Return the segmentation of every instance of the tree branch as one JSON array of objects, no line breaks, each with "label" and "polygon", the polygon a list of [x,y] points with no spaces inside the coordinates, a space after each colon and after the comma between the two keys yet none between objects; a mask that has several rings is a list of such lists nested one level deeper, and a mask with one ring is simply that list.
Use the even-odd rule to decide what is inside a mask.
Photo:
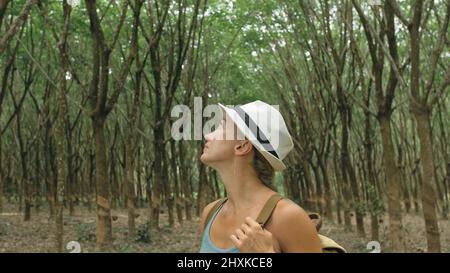
[{"label": "tree branch", "polygon": [[388,2],[394,13],[399,19],[403,24],[405,27],[409,28],[411,24],[408,20],[403,14],[396,0],[388,0]]},{"label": "tree branch", "polygon": [[36,4],[38,0],[28,0],[23,7],[23,8],[18,17],[13,24],[0,40],[0,55],[2,54],[9,44],[13,36],[16,34],[26,21],[31,11],[32,6]]}]

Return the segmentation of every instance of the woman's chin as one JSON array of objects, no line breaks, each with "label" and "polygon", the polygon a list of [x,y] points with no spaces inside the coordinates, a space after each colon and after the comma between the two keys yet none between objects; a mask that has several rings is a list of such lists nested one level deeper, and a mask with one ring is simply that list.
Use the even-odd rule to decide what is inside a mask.
[{"label": "woman's chin", "polygon": [[200,157],[200,161],[205,164],[207,164],[208,160],[207,161],[207,156],[204,152]]},{"label": "woman's chin", "polygon": [[214,161],[207,153],[203,153],[200,157],[200,161],[204,164],[210,167],[212,167]]}]

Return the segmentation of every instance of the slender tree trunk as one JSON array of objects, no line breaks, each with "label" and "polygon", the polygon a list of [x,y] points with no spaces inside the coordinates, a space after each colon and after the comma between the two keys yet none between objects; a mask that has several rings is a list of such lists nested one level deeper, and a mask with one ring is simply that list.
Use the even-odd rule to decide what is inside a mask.
[{"label": "slender tree trunk", "polygon": [[[21,196],[24,196],[24,221],[31,221],[31,205],[32,207],[31,198],[31,188],[28,171],[27,164],[28,152],[24,146],[22,134],[21,117],[21,111],[14,102],[15,109],[17,112],[16,119],[17,133],[17,137],[19,145],[19,149],[21,168],[22,174],[21,179],[20,196],[20,200],[22,200]],[[22,202],[19,203],[22,204]]]},{"label": "slender tree trunk", "polygon": [[[416,0],[413,6],[413,17],[409,28],[410,40],[411,75],[410,89],[412,97],[410,100],[410,108],[417,122],[417,127],[420,144],[420,149],[422,173],[425,179],[422,185],[422,204],[426,230],[428,250],[430,252],[441,252],[439,227],[438,226],[436,210],[437,205],[435,189],[435,175],[432,140],[432,133],[430,121],[431,109],[426,106],[426,99],[422,99],[419,94],[420,82],[420,32],[421,18],[423,6],[423,0]],[[449,7],[447,10],[446,24],[448,27],[449,13]]]},{"label": "slender tree trunk", "polygon": [[[67,175],[67,198],[69,205],[69,215],[74,217],[75,213],[75,204],[76,200],[75,191],[75,178],[73,158],[74,154],[73,155],[72,140],[72,134],[68,128],[67,137],[66,135],[67,141]],[[68,120],[66,117],[66,121],[68,122]]]},{"label": "slender tree trunk", "polygon": [[429,117],[429,113],[415,113],[414,115],[417,122],[417,127],[420,143],[421,162],[423,177],[426,178],[423,182],[422,189],[422,201],[423,213],[425,221],[426,233],[428,249],[428,252],[441,252],[440,235],[437,218],[436,207],[436,195],[434,187],[435,174],[432,150],[433,149],[431,139],[431,129]]},{"label": "slender tree trunk", "polygon": [[[443,167],[442,181],[443,191],[442,193],[444,202],[443,207],[442,215],[443,219],[448,219],[448,216],[450,209],[449,195],[450,195],[449,189],[450,171],[450,154],[444,153],[443,157],[444,161],[442,165]],[[441,134],[439,138],[441,146],[441,150],[445,151],[448,147],[448,143],[442,115],[444,107],[443,108],[442,103],[439,102],[437,111],[439,123],[439,126]]]},{"label": "slender tree trunk", "polygon": [[[135,236],[135,182],[134,176],[136,169],[135,151],[138,146],[135,142],[137,141],[136,132],[136,124],[138,109],[140,105],[139,103],[141,90],[141,82],[143,70],[142,64],[140,62],[138,54],[138,29],[140,14],[143,2],[142,0],[136,0],[133,11],[134,18],[133,27],[133,38],[131,41],[131,53],[136,55],[136,66],[135,79],[133,108],[131,110],[129,126],[129,134],[126,145],[126,191],[128,215],[128,236],[130,241],[134,240]],[[140,183],[138,183],[138,187],[140,187]]]},{"label": "slender tree trunk", "polygon": [[[40,214],[41,204],[41,188],[40,179],[41,181],[40,172],[41,171],[39,153],[37,152],[35,154],[35,165],[34,182],[34,188],[35,196],[34,194],[35,204],[35,210],[36,214]],[[40,146],[37,142],[35,145],[36,147],[36,151],[40,150]],[[0,174],[1,176],[1,171]]]},{"label": "slender tree trunk", "polygon": [[164,142],[164,120],[162,120],[162,94],[161,71],[160,55],[158,49],[157,44],[152,44],[150,48],[150,56],[152,69],[152,73],[154,80],[155,106],[153,136],[154,134],[153,146],[155,155],[154,164],[154,179],[151,192],[151,222],[150,227],[157,229],[159,226],[159,219],[161,198],[162,176],[162,163],[163,157],[162,157]]},{"label": "slender tree trunk", "polygon": [[192,220],[192,192],[190,186],[190,177],[187,173],[187,170],[185,164],[185,148],[181,142],[180,141],[178,152],[179,150],[180,164],[180,170],[181,176],[185,179],[181,179],[181,184],[183,192],[184,198],[184,205],[186,218],[187,222]]},{"label": "slender tree trunk", "polygon": [[[341,180],[337,182],[342,184],[342,191],[344,202],[343,204],[344,208],[344,223],[346,231],[351,231],[352,229],[351,219],[350,212],[351,207],[350,206],[351,197],[349,181],[348,172],[346,171],[347,167],[346,163],[348,154],[348,150],[346,149],[347,145],[346,143],[348,139],[347,138],[347,132],[349,131],[343,129],[342,132],[341,144],[340,165],[339,164],[340,170],[340,175],[337,177]],[[344,120],[341,122],[344,124]],[[344,114],[344,119],[346,119],[345,116]]]},{"label": "slender tree trunk", "polygon": [[[34,5],[39,1],[37,0],[27,0],[17,18],[10,28],[3,36],[0,40],[0,55],[2,55],[5,50],[8,46],[12,39],[17,33],[20,29],[25,23],[30,13],[33,6]],[[4,9],[2,9],[1,19],[2,19],[3,15]],[[3,20],[0,20],[1,23],[2,21]],[[6,9],[6,4],[5,7]]]},{"label": "slender tree trunk", "polygon": [[316,179],[316,191],[314,195],[314,197],[317,201],[318,211],[320,214],[323,214],[323,210],[324,196],[323,192],[322,187],[321,179],[318,167],[312,164],[312,162],[311,161],[310,165],[312,169]]},{"label": "slender tree trunk", "polygon": [[[4,212],[3,211],[3,207],[4,191],[4,179],[3,162],[3,158],[2,139],[0,135],[0,213]],[[0,107],[0,116],[1,114],[1,105]]]},{"label": "slender tree trunk", "polygon": [[182,206],[179,183],[179,178],[176,159],[176,151],[175,140],[171,139],[170,141],[171,155],[171,167],[173,176],[174,184],[175,203],[178,222],[181,224],[183,223]]},{"label": "slender tree trunk", "polygon": [[338,149],[337,145],[334,145],[333,158],[333,167],[335,175],[336,193],[336,208],[338,224],[342,224],[344,219],[344,224],[345,226],[350,225],[350,229],[351,228],[351,224],[350,220],[346,218],[347,216],[344,208],[344,214],[342,217],[342,207],[341,207],[343,203],[342,196],[343,198],[343,192],[342,188],[343,186],[341,182],[342,180],[342,173],[340,169],[340,165],[338,163]]},{"label": "slender tree trunk", "polygon": [[97,228],[97,248],[101,250],[110,247],[112,239],[112,228],[110,208],[110,198],[107,168],[106,149],[106,142],[104,134],[105,118],[100,116],[95,118],[93,121],[95,144],[95,175],[97,194],[97,217],[98,221]]},{"label": "slender tree trunk", "polygon": [[135,236],[135,216],[134,193],[135,192],[134,185],[134,170],[135,172],[134,156],[133,141],[130,135],[127,140],[126,147],[126,183],[125,181],[126,188],[125,192],[126,192],[127,207],[128,211],[128,237],[130,241],[134,240]]},{"label": "slender tree trunk", "polygon": [[381,202],[378,190],[377,182],[372,157],[373,152],[372,151],[373,147],[371,139],[370,121],[370,117],[368,114],[366,117],[366,122],[365,149],[367,166],[369,183],[368,198],[370,203],[371,225],[371,236],[372,240],[379,241],[379,223],[378,217],[381,212],[378,203]]},{"label": "slender tree trunk", "polygon": [[151,199],[152,200],[151,205],[151,227],[155,229],[159,228],[159,220],[161,197],[162,173],[162,152],[161,150],[163,146],[163,136],[162,132],[163,128],[160,123],[162,122],[156,118],[155,119],[158,125],[155,125],[154,134],[154,146],[155,156],[154,179],[151,194],[152,194]]},{"label": "slender tree trunk", "polygon": [[141,149],[139,146],[137,149],[137,153],[136,158],[137,156],[137,162],[136,167],[137,165],[137,202],[139,207],[142,208],[144,205],[144,201],[145,197],[144,196],[144,192],[142,182],[142,162],[140,154],[141,153]]},{"label": "slender tree trunk", "polygon": [[329,177],[327,170],[322,160],[319,160],[318,162],[321,170],[324,183],[324,187],[325,207],[325,211],[324,216],[328,218],[329,219],[333,220],[332,205],[332,200]]},{"label": "slender tree trunk", "polygon": [[397,252],[403,252],[405,249],[405,242],[403,229],[401,205],[401,199],[400,178],[399,171],[396,165],[394,148],[391,137],[391,131],[390,116],[382,116],[379,118],[383,148],[383,164],[385,167],[385,171],[387,182],[387,187],[386,192],[388,203],[388,209],[390,232],[390,239],[392,251]]},{"label": "slender tree trunk", "polygon": [[[98,217],[97,234],[97,249],[101,250],[107,248],[111,245],[112,235],[112,228],[110,208],[110,189],[106,153],[105,124],[107,116],[112,110],[118,99],[130,68],[135,58],[135,54],[132,50],[120,69],[119,76],[114,82],[112,93],[108,98],[110,66],[110,58],[112,51],[115,47],[116,40],[115,38],[110,46],[106,43],[99,16],[98,15],[99,10],[95,0],[85,0],[87,13],[89,17],[91,38],[92,36],[93,70],[90,88],[91,117],[95,142],[95,155],[96,181]],[[122,6],[122,12],[113,37],[118,37],[124,22],[128,8],[129,2],[125,1]],[[132,39],[137,39],[133,33]]]},{"label": "slender tree trunk", "polygon": [[3,20],[7,7],[11,0],[0,0],[0,31],[1,31]]},{"label": "slender tree trunk", "polygon": [[[358,235],[361,237],[365,237],[365,233],[363,219],[363,212],[361,208],[361,201],[359,192],[359,188],[357,183],[355,173],[350,159],[348,141],[349,143],[349,125],[350,121],[351,111],[342,92],[343,91],[338,80],[337,86],[338,85],[337,89],[339,104],[340,113],[342,125],[341,148],[341,167],[343,172],[344,184],[344,192],[346,189],[350,190],[353,195],[353,200],[355,212],[356,224]],[[352,199],[348,198],[345,198],[348,202]],[[349,227],[347,224],[346,226],[348,229]],[[350,194],[347,196],[350,197]]]},{"label": "slender tree trunk", "polygon": [[[162,170],[163,176],[162,176],[165,181],[164,180],[162,181],[164,197],[168,212],[169,220],[169,227],[173,227],[175,222],[174,215],[174,197],[173,195],[171,179],[169,178],[167,156],[166,151],[164,143],[161,147],[162,151],[161,150],[162,158],[162,165],[163,169]],[[164,140],[164,136],[163,134],[163,138]]]}]

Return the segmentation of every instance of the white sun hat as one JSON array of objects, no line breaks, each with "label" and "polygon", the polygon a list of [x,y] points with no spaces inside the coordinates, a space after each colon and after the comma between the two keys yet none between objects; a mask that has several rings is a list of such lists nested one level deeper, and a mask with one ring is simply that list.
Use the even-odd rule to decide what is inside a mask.
[{"label": "white sun hat", "polygon": [[264,102],[258,100],[241,106],[227,107],[219,103],[218,105],[222,108],[223,112],[235,123],[238,130],[238,139],[242,139],[247,138],[253,145],[264,157],[276,171],[283,171],[286,167],[282,161],[293,148],[293,142],[281,113],[274,107]]}]

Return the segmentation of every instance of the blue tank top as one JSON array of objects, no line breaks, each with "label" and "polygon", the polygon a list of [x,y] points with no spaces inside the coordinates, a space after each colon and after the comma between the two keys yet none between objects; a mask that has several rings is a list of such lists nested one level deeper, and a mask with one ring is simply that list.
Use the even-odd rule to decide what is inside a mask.
[{"label": "blue tank top", "polygon": [[220,248],[213,244],[210,237],[210,232],[212,224],[216,216],[222,207],[223,203],[214,213],[204,230],[202,238],[200,250],[199,252],[202,253],[239,253],[239,249],[238,248],[234,246],[229,248],[223,249],[225,248]]}]

